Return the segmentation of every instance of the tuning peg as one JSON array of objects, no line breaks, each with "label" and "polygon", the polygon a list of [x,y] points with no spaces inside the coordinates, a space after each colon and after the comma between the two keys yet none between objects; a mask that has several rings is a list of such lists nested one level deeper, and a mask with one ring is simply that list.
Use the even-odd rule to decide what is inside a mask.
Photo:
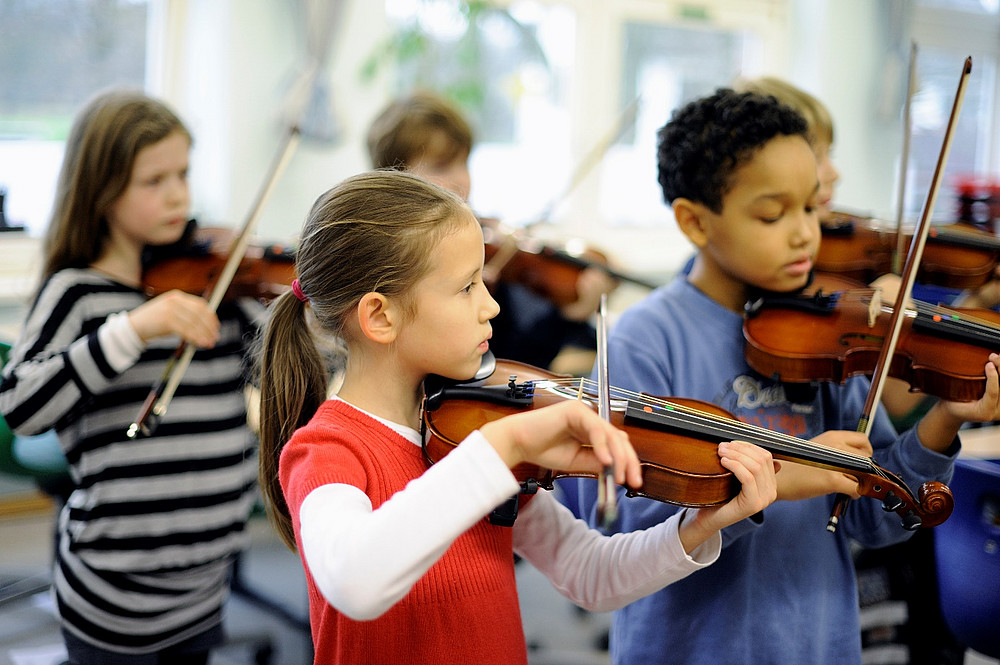
[{"label": "tuning peg", "polygon": [[887,512],[893,512],[900,508],[903,504],[903,502],[895,493],[890,490],[886,494],[883,500],[882,507]]}]

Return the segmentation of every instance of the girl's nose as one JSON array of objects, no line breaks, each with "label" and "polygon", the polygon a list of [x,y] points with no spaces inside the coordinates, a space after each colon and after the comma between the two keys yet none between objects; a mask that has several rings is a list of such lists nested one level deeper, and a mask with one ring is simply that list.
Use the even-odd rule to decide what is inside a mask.
[{"label": "girl's nose", "polygon": [[185,205],[188,203],[190,194],[189,191],[189,186],[186,178],[180,177],[176,177],[171,179],[168,191],[168,200],[172,203],[181,203]]},{"label": "girl's nose", "polygon": [[498,315],[500,311],[499,305],[495,299],[489,293],[484,284],[481,284],[485,292],[486,301],[483,308],[484,320],[490,320]]}]

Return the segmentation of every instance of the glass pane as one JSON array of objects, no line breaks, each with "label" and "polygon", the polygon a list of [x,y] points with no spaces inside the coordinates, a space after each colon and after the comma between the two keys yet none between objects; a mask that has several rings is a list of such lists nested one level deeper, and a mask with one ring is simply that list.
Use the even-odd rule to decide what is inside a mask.
[{"label": "glass pane", "polygon": [[[911,138],[906,190],[906,216],[916,220],[922,212],[939,156],[966,53],[930,48],[919,51],[917,62],[918,84],[911,106]],[[956,181],[964,177],[988,174],[990,167],[990,147],[996,139],[991,136],[995,77],[996,59],[973,54],[973,66],[932,218],[942,222],[954,222],[957,217]]]},{"label": "glass pane", "polygon": [[625,53],[622,78],[623,86],[622,109],[639,97],[638,109],[633,130],[624,134],[621,141],[610,150],[602,168],[601,211],[612,224],[660,224],[663,216],[662,196],[656,178],[656,134],[669,118],[672,110],[691,100],[712,93],[718,87],[731,85],[744,68],[744,55],[754,37],[747,33],[703,27],[693,28],[642,23],[630,23],[625,26]]},{"label": "glass pane", "polygon": [[476,142],[469,162],[473,185],[469,201],[478,213],[498,217],[512,226],[535,221],[548,205],[550,196],[563,184],[568,168],[565,156],[569,154],[569,84],[575,46],[575,14],[571,9],[532,2],[516,2],[506,7],[446,0],[386,0],[387,15],[396,22],[397,31],[384,50],[397,66],[396,92],[404,94],[419,86],[442,93],[460,107],[474,129]]},{"label": "glass pane", "polygon": [[923,6],[951,10],[963,11],[972,13],[991,14],[996,14],[1000,13],[1000,0],[918,0],[918,4]]},{"label": "glass pane", "polygon": [[147,4],[145,0],[30,0],[21,2],[4,2],[0,7],[0,24],[4,28],[0,43],[0,159],[0,189],[6,189],[6,214],[11,224],[26,224],[32,233],[39,233],[47,222],[64,141],[75,113],[86,100],[100,89],[114,85],[143,88],[145,80]]}]

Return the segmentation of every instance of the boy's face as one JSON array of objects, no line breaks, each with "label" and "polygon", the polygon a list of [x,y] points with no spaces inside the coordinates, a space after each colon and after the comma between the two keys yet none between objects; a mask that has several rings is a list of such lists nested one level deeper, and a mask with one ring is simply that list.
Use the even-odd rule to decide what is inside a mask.
[{"label": "boy's face", "polygon": [[421,177],[454,193],[467,201],[470,193],[471,181],[468,165],[468,152],[461,148],[457,150],[452,140],[442,131],[435,131],[430,134],[422,154],[409,165],[408,170],[412,173]]},{"label": "boy's face", "polygon": [[820,241],[820,230],[817,210],[820,192],[815,155],[806,140],[799,136],[778,136],[771,140],[732,175],[730,191],[723,198],[722,213],[716,214],[699,204],[692,206],[698,211],[696,231],[687,233],[699,248],[699,261],[691,277],[693,283],[723,305],[740,312],[750,286],[785,293],[806,285]]}]

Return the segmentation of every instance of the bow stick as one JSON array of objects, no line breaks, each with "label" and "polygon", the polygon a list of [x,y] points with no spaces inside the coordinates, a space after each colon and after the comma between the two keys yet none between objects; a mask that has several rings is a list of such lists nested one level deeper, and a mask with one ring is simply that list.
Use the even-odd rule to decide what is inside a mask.
[{"label": "bow stick", "polygon": [[[597,321],[597,337],[598,413],[603,420],[610,422],[611,417],[610,396],[610,385],[608,372],[606,311],[607,295],[602,293],[599,306]],[[597,519],[602,528],[607,528],[617,519],[617,496],[614,479],[614,465],[605,465],[599,477],[597,508]]]},{"label": "bow stick", "polygon": [[917,47],[916,42],[911,42],[911,46],[908,69],[908,76],[906,96],[903,112],[903,139],[900,162],[900,173],[898,187],[897,217],[896,221],[897,245],[892,264],[892,271],[898,275],[902,272],[904,237],[902,230],[905,203],[906,177],[909,158],[912,96],[915,92]]},{"label": "bow stick", "polygon": [[622,112],[615,123],[605,135],[601,137],[598,141],[578,163],[566,187],[549,201],[543,208],[536,221],[525,225],[525,229],[544,221],[548,221],[556,207],[563,202],[602,160],[610,148],[636,121],[642,94],[636,96]]},{"label": "bow stick", "polygon": [[[859,422],[857,431],[870,434],[876,408],[879,402],[904,319],[905,305],[910,299],[915,275],[921,259],[930,225],[931,214],[934,208],[944,169],[946,164],[972,65],[972,57],[967,57],[964,63],[955,98],[931,184],[919,224],[912,237],[905,265],[901,275],[901,282],[889,326],[889,336],[882,347],[875,367],[871,385]],[[846,494],[838,494],[827,526],[828,531],[835,532],[842,514],[850,499]],[[913,529],[920,525],[919,517],[903,523],[906,528]],[[874,306],[878,299],[873,299]]]},{"label": "bow stick", "polygon": [[[279,147],[278,154],[239,235],[233,241],[228,257],[208,299],[208,303],[213,311],[217,309],[230,285],[245,254],[260,215],[276,184],[289,162],[300,140],[300,131],[297,125],[292,124]],[[168,407],[195,353],[195,347],[182,340],[167,364],[162,375],[147,397],[136,419],[126,431],[127,438],[134,439],[139,435],[148,436],[152,434]]]}]

